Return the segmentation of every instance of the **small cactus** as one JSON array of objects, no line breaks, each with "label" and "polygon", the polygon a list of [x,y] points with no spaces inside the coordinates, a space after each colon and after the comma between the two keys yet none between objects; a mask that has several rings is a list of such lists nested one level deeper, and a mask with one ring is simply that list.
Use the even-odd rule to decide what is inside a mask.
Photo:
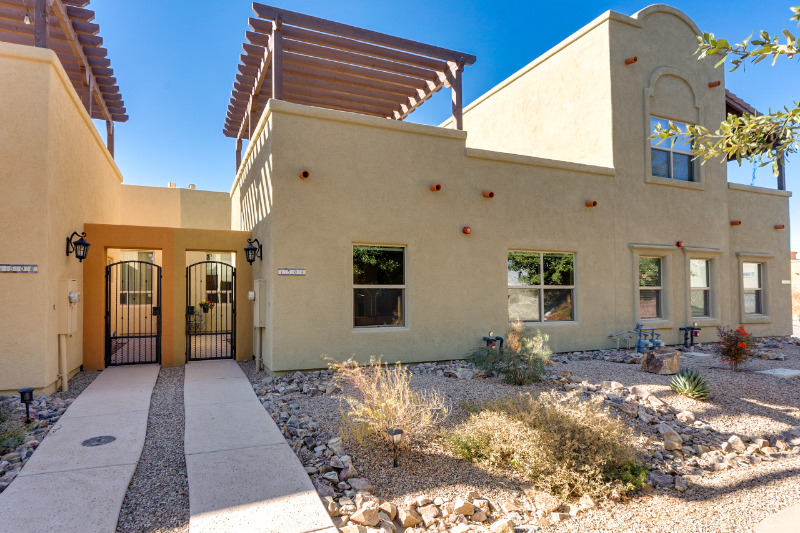
[{"label": "small cactus", "polygon": [[675,392],[694,399],[702,401],[706,401],[711,391],[711,387],[709,383],[700,376],[698,371],[690,369],[682,369],[672,378],[670,386]]}]

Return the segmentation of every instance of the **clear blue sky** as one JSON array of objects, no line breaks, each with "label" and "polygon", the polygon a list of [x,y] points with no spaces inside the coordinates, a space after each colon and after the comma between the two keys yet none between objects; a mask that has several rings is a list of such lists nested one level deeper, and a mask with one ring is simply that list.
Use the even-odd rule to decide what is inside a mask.
[{"label": "clear blue sky", "polygon": [[[221,131],[253,0],[201,1],[165,1],[145,4],[132,0],[93,0],[89,7],[94,9],[131,120],[116,127],[116,159],[127,184],[165,186],[169,180],[184,188],[190,182],[205,190],[229,191],[234,171],[234,140],[224,137]],[[464,103],[470,102],[605,11],[611,10],[630,15],[650,4],[645,1],[606,1],[512,2],[480,0],[408,0],[401,3],[385,0],[350,0],[343,2],[312,0],[280,0],[276,6],[474,54],[478,61],[466,70],[464,81]],[[775,34],[785,28],[798,35],[789,8],[796,0],[703,2],[680,0],[669,3],[688,14],[702,29],[738,42],[755,30],[766,29]],[[762,112],[800,99],[800,65],[782,58],[774,68],[766,62],[726,76],[726,87]],[[449,115],[449,97],[441,92],[412,114],[408,120],[437,125]],[[729,165],[729,181],[751,183],[753,166],[739,169]],[[788,188],[793,190],[800,179],[800,164],[793,161],[787,167]],[[775,187],[775,179],[768,168],[758,170],[755,185]],[[793,227],[800,227],[800,199],[791,200]],[[800,232],[793,232],[792,249],[800,250]]]}]

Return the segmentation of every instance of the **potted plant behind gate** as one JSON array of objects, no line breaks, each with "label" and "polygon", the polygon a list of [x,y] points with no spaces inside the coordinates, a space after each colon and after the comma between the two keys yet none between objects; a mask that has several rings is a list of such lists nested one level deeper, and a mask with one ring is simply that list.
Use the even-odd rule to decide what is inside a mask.
[{"label": "potted plant behind gate", "polygon": [[206,300],[200,300],[197,305],[201,308],[202,308],[204,314],[207,314],[210,310],[214,308],[214,302]]}]

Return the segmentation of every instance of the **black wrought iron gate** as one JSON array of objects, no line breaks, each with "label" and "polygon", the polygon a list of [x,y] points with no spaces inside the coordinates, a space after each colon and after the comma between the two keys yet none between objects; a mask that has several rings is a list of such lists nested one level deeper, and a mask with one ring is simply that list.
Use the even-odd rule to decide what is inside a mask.
[{"label": "black wrought iron gate", "polygon": [[161,267],[152,263],[141,261],[123,261],[107,265],[106,270],[105,343],[105,366],[133,364],[161,363]]},{"label": "black wrought iron gate", "polygon": [[187,361],[218,359],[235,359],[236,341],[236,305],[235,298],[236,276],[235,269],[231,264],[215,261],[204,261],[188,266],[186,270],[187,283],[186,288],[186,353]]}]

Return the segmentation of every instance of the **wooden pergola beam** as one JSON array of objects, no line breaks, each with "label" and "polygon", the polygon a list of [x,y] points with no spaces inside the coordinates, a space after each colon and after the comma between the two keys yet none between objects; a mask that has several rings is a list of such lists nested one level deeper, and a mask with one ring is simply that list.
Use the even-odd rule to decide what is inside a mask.
[{"label": "wooden pergola beam", "polygon": [[331,21],[262,4],[255,2],[252,7],[255,13],[259,18],[273,20],[280,16],[285,24],[367,42],[373,44],[397,49],[412,53],[424,55],[448,61],[462,62],[466,65],[472,65],[476,60],[475,56],[386,34]]}]

